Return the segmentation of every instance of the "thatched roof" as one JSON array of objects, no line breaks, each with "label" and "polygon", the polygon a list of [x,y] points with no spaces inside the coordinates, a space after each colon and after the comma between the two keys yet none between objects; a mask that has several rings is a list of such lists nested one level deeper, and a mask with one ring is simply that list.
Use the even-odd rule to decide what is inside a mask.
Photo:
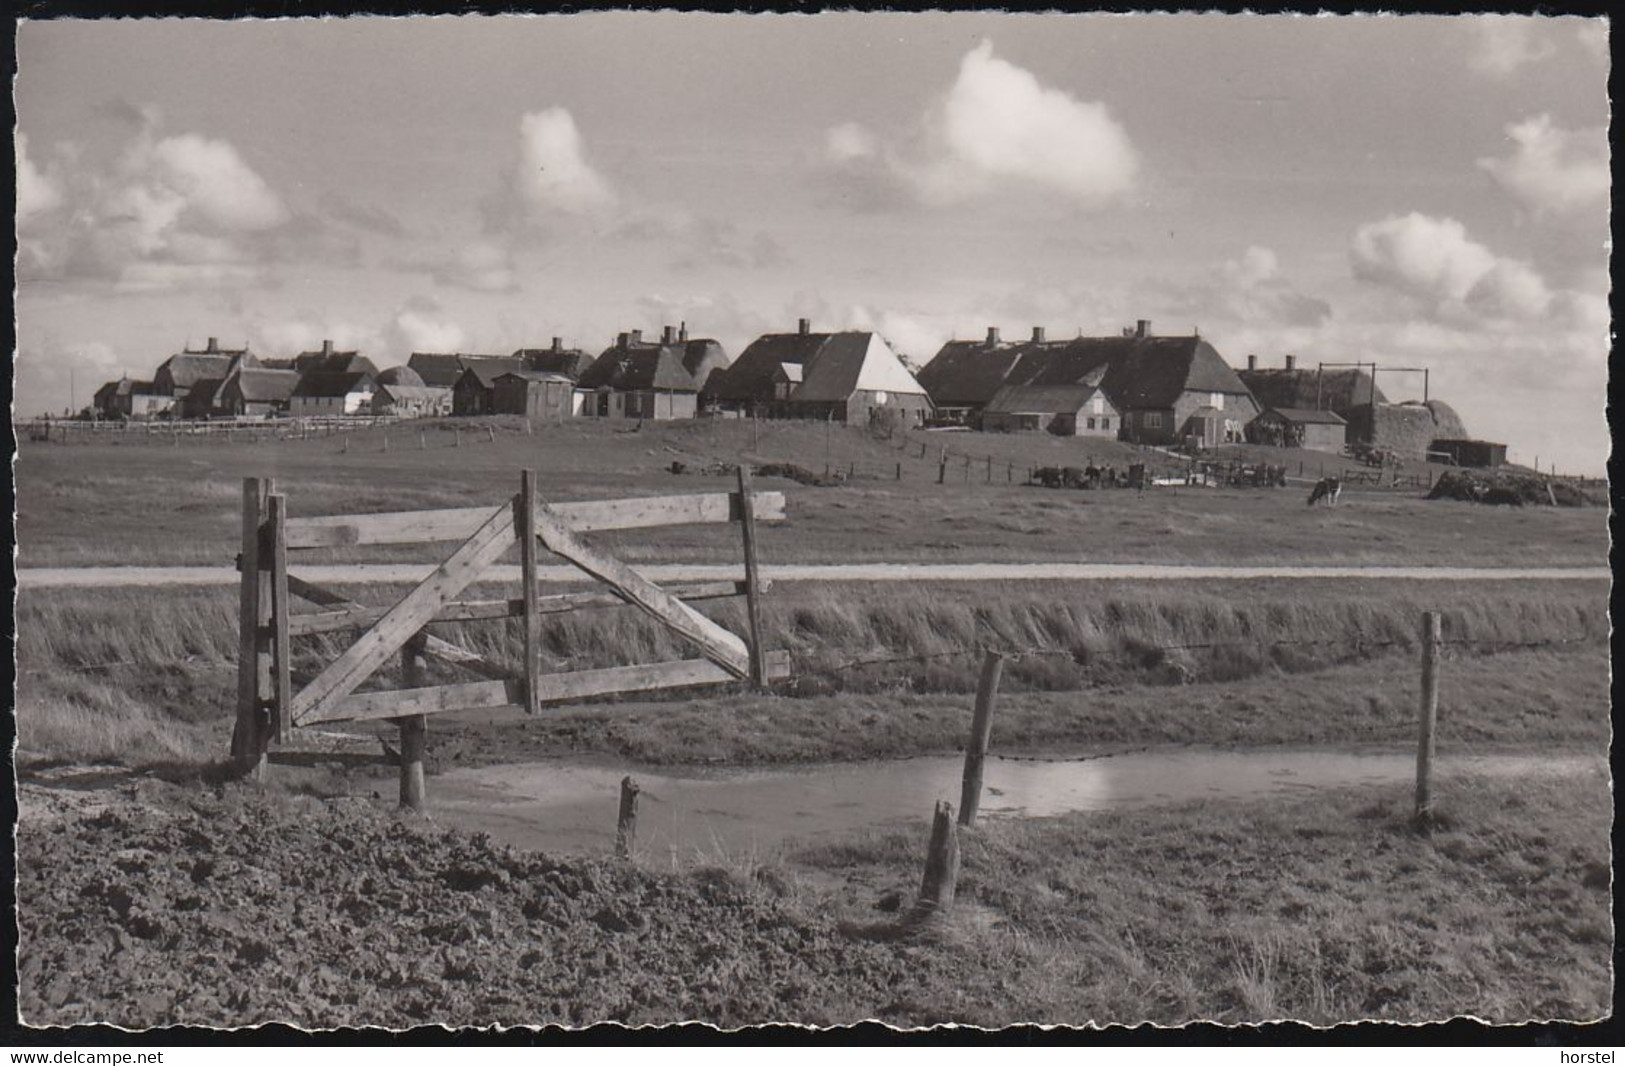
[{"label": "thatched roof", "polygon": [[782,364],[805,364],[818,351],[829,334],[799,333],[764,334],[749,345],[736,360],[720,373],[712,374],[706,382],[706,396],[728,402],[769,401],[774,398],[774,374]]},{"label": "thatched roof", "polygon": [[305,351],[294,357],[293,368],[302,373],[365,373],[376,376],[379,370],[371,360],[355,351]]},{"label": "thatched roof", "polygon": [[684,366],[681,347],[655,344],[630,344],[624,347],[618,345],[607,348],[577,382],[582,389],[611,388],[622,391],[698,392],[700,385]]},{"label": "thatched roof", "polygon": [[[526,370],[524,360],[510,357],[479,357],[475,358],[459,357],[464,359],[463,370],[457,380],[461,380],[466,375],[470,375],[482,387],[488,389],[492,387],[496,379],[505,374]],[[425,376],[425,382],[431,384],[435,383]]]},{"label": "thatched roof", "polygon": [[1099,390],[1095,386],[1083,384],[1052,386],[1005,386],[996,393],[983,409],[987,413],[1028,414],[1045,414],[1076,413],[1086,406]]},{"label": "thatched roof", "polygon": [[1250,390],[1262,408],[1311,410],[1320,408],[1343,412],[1353,407],[1373,402],[1388,403],[1386,396],[1376,388],[1370,374],[1358,369],[1340,369],[1328,370],[1271,368],[1237,371],[1238,377]]},{"label": "thatched roof", "polygon": [[578,379],[594,361],[594,357],[581,348],[518,349],[512,354],[523,361],[527,370],[540,372],[561,374],[573,380]]},{"label": "thatched roof", "polygon": [[1006,377],[1020,357],[1020,344],[989,345],[983,341],[948,341],[918,373],[917,379],[937,406],[974,406],[986,404],[1003,387]]},{"label": "thatched roof", "polygon": [[462,374],[465,368],[462,356],[454,353],[439,353],[415,352],[410,355],[407,366],[419,375],[422,381],[428,385],[451,387]]},{"label": "thatched roof", "polygon": [[697,338],[683,342],[682,362],[684,367],[696,381],[705,382],[715,370],[724,369],[729,366],[729,359],[724,349],[717,340],[707,338]]},{"label": "thatched roof", "polygon": [[860,391],[882,391],[891,393],[924,395],[925,391],[889,346],[878,334],[863,331],[828,334],[810,360],[804,364],[804,381],[790,395],[791,402],[812,403],[844,402]]},{"label": "thatched roof", "polygon": [[205,380],[213,380],[217,383],[225,377],[232,367],[234,356],[225,354],[206,354],[183,353],[172,356],[158,367],[157,376],[166,376],[173,386],[192,390]]},{"label": "thatched roof", "polygon": [[1284,421],[1303,424],[1322,424],[1345,425],[1346,420],[1331,410],[1318,410],[1305,408],[1275,407],[1265,411],[1263,415],[1273,415]]},{"label": "thatched roof", "polygon": [[222,394],[236,393],[246,402],[271,403],[283,403],[290,398],[302,377],[292,370],[284,370],[240,367],[231,374],[221,386]]},{"label": "thatched roof", "polygon": [[377,375],[376,382],[381,385],[397,385],[417,387],[422,387],[425,383],[421,376],[409,366],[396,366],[384,370]]},{"label": "thatched roof", "polygon": [[432,402],[449,400],[452,390],[448,387],[413,385],[398,383],[385,383],[380,385],[378,394],[396,402],[414,401],[427,404]]},{"label": "thatched roof", "polygon": [[336,398],[346,396],[353,392],[362,391],[362,387],[373,382],[373,374],[366,372],[345,372],[333,373],[317,371],[301,375],[292,395],[310,398]]}]

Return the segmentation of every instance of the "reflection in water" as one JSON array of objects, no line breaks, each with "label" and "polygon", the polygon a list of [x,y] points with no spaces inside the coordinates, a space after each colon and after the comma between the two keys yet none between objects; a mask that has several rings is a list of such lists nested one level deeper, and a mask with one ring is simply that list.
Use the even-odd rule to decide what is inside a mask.
[{"label": "reflection in water", "polygon": [[[642,790],[638,827],[639,849],[647,854],[730,854],[769,849],[789,839],[817,840],[926,818],[939,798],[958,804],[962,767],[959,756],[754,771],[719,771],[682,776],[634,772]],[[1083,761],[1041,762],[988,759],[981,811],[987,817],[1043,816],[1075,811],[1118,809],[1203,800],[1301,794],[1304,790],[1374,783],[1406,783],[1415,777],[1414,755],[1299,751],[1252,752],[1185,750],[1132,754]],[[622,768],[564,763],[533,763],[454,771],[435,779],[430,788],[432,809],[441,821],[486,833],[515,847],[603,854],[612,846]],[[1584,758],[1552,758],[1509,755],[1439,760],[1440,773],[1459,768],[1498,774],[1579,770],[1591,764]]]}]

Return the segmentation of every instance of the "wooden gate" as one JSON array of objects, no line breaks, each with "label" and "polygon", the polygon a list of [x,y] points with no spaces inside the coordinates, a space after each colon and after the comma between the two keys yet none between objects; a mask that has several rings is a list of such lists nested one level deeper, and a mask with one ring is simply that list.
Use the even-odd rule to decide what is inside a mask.
[{"label": "wooden gate", "polygon": [[[759,686],[790,675],[788,652],[769,652],[761,644],[755,522],[783,519],[785,500],[780,492],[752,492],[748,471],[740,469],[736,492],[547,504],[536,493],[534,472],[523,472],[520,492],[503,506],[294,518],[270,478],[244,481],[238,713],[231,754],[262,772],[270,740],[286,743],[296,729],[323,723],[393,718],[402,729],[403,759],[420,756],[425,716],[448,711],[516,707],[532,714],[549,704],[599,695],[745,681]],[[541,671],[540,644],[542,617],[583,608],[629,605],[659,622],[698,650],[699,658],[560,673]],[[730,521],[742,527],[744,580],[659,587],[631,566],[583,540],[582,533]],[[289,552],[309,549],[460,541],[451,555],[391,606],[366,606],[289,573]],[[519,617],[523,619],[523,676],[428,631],[432,624]],[[348,630],[363,632],[331,662],[295,690],[291,665],[294,638]],[[521,594],[518,599],[459,599],[515,542],[520,546]],[[536,562],[541,548],[567,561],[604,585],[601,590],[539,595]],[[738,636],[688,606],[690,601],[745,595],[749,637]],[[479,680],[432,686],[417,685],[424,656],[472,672]],[[357,693],[358,686],[399,653],[407,688]],[[294,611],[295,597],[315,605],[315,610]]]}]

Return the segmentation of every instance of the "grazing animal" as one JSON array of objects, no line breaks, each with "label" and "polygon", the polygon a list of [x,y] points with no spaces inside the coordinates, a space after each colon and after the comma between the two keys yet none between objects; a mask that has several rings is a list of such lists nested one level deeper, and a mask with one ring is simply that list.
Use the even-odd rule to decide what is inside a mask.
[{"label": "grazing animal", "polygon": [[1318,480],[1306,502],[1311,506],[1324,500],[1328,506],[1335,506],[1341,493],[1341,480],[1333,476]]}]

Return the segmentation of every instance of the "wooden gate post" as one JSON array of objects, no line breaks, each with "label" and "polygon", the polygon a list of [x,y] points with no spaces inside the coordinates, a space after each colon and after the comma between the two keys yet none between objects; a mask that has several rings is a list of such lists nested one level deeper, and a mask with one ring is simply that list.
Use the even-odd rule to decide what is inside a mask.
[{"label": "wooden gate post", "polygon": [[983,787],[984,762],[990,739],[992,714],[996,700],[1004,659],[1000,653],[990,650],[984,655],[983,667],[978,688],[970,737],[967,744],[963,777],[959,824],[967,828],[974,826]]},{"label": "wooden gate post", "polygon": [[1438,660],[1441,630],[1438,612],[1428,611],[1422,615],[1421,630],[1422,657],[1421,686],[1415,803],[1415,816],[1418,823],[1424,826],[1430,823],[1433,813],[1431,777],[1435,751],[1435,730],[1438,700]]},{"label": "wooden gate post", "polygon": [[515,499],[516,534],[520,540],[523,624],[524,674],[526,682],[525,707],[528,714],[537,714],[541,711],[540,692],[540,620],[537,585],[538,550],[535,521],[537,500],[535,471],[528,469],[522,472],[521,492]]},{"label": "wooden gate post", "polygon": [[750,679],[753,686],[759,689],[766,686],[766,654],[760,614],[760,596],[759,571],[751,477],[748,463],[742,462],[738,465],[737,478],[740,501],[740,516],[746,579],[746,604],[750,665]]},{"label": "wooden gate post", "polygon": [[[427,715],[410,715],[395,719],[399,732],[400,747],[399,806],[419,813],[424,810],[426,803],[424,760],[426,747]],[[421,686],[424,667],[423,651],[427,635],[420,631],[407,641],[401,650],[403,682],[410,688]]]},{"label": "wooden gate post", "polygon": [[267,496],[268,504],[271,563],[271,608],[274,626],[272,637],[273,702],[266,725],[267,731],[274,728],[279,743],[286,743],[291,737],[291,723],[289,709],[291,702],[291,644],[290,625],[291,603],[287,548],[285,497],[279,493]]},{"label": "wooden gate post", "polygon": [[951,910],[954,901],[959,863],[959,853],[952,804],[939,800],[935,807],[932,830],[919,899],[923,910],[945,913]]},{"label": "wooden gate post", "polygon": [[239,768],[260,777],[268,736],[266,725],[267,704],[274,696],[268,633],[272,607],[272,576],[263,547],[269,496],[275,489],[274,479],[247,478],[243,486],[243,522],[241,546],[240,617],[237,714],[230,751]]}]

